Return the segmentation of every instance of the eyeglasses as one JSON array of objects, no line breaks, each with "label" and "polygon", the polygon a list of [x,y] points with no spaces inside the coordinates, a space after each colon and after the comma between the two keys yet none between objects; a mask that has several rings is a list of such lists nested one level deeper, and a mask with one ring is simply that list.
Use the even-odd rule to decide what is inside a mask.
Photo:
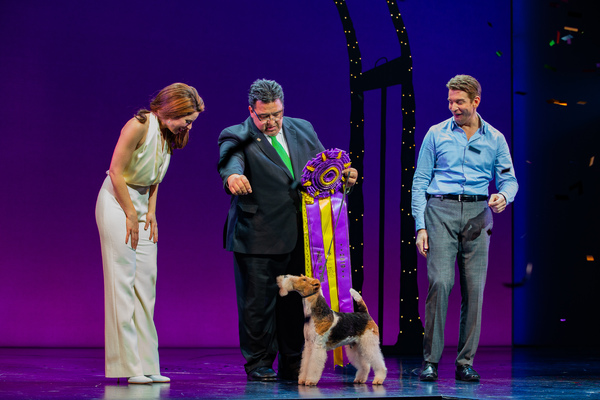
[{"label": "eyeglasses", "polygon": [[266,114],[257,114],[254,108],[252,106],[252,110],[260,122],[265,122],[268,120],[272,120],[276,121],[282,118],[283,113],[283,109],[280,110],[274,113]]}]

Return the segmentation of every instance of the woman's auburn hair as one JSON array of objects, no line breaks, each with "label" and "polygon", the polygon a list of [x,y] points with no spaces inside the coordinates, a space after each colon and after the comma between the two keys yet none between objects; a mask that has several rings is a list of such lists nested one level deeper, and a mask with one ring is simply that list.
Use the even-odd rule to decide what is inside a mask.
[{"label": "woman's auburn hair", "polygon": [[[150,110],[145,109],[141,109],[136,113],[135,117],[140,123],[144,124],[147,120],[147,113],[152,112],[161,118],[168,119],[178,119],[192,114],[196,112],[200,113],[204,111],[204,102],[194,87],[181,83],[174,83],[162,89],[150,103]],[[181,149],[185,147],[189,139],[189,131],[182,135],[178,135],[173,133],[168,130],[164,130],[165,140],[168,142],[170,151],[174,149]]]}]

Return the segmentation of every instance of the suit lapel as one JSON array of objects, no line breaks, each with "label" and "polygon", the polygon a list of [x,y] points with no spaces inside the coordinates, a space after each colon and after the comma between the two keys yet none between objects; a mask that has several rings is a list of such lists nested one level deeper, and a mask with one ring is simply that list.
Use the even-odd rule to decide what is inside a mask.
[{"label": "suit lapel", "polygon": [[[284,133],[288,147],[290,158],[295,178],[296,176],[299,181],[302,172],[303,166],[298,165],[299,156],[298,151],[299,151],[298,142],[298,136],[297,131],[288,125],[284,123],[283,125]],[[285,116],[283,121],[285,122]]]},{"label": "suit lapel", "polygon": [[[287,174],[290,179],[292,179],[292,175],[283,161],[277,152],[274,148],[270,143],[264,134],[257,129],[254,123],[250,117],[249,119],[249,123],[251,127],[251,134],[254,140],[263,153],[272,161],[280,167]],[[288,140],[288,147],[290,151],[290,157],[295,173],[296,169],[294,162],[295,157],[291,156],[292,151],[289,142],[287,134],[285,139]],[[284,127],[284,134],[286,132]]]}]

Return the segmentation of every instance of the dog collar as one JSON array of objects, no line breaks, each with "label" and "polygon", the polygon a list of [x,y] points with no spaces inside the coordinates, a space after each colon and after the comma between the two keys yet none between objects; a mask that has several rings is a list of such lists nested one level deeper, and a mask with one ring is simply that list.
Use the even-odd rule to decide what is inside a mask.
[{"label": "dog collar", "polygon": [[301,298],[304,298],[302,299],[307,298],[313,296],[319,293],[318,291],[314,293],[306,296],[301,296]]}]

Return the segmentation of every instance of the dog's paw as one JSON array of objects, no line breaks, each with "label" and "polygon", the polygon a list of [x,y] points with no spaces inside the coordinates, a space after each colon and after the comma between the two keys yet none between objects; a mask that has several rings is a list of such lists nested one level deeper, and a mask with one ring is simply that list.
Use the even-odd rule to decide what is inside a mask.
[{"label": "dog's paw", "polygon": [[366,383],[366,380],[361,379],[357,378],[354,381],[354,383],[358,384],[362,384]]},{"label": "dog's paw", "polygon": [[373,382],[371,383],[374,385],[379,385],[383,384],[384,380],[383,378],[374,378]]},{"label": "dog's paw", "polygon": [[316,386],[318,382],[318,380],[316,381],[312,381],[308,380],[304,382],[305,386]]}]

